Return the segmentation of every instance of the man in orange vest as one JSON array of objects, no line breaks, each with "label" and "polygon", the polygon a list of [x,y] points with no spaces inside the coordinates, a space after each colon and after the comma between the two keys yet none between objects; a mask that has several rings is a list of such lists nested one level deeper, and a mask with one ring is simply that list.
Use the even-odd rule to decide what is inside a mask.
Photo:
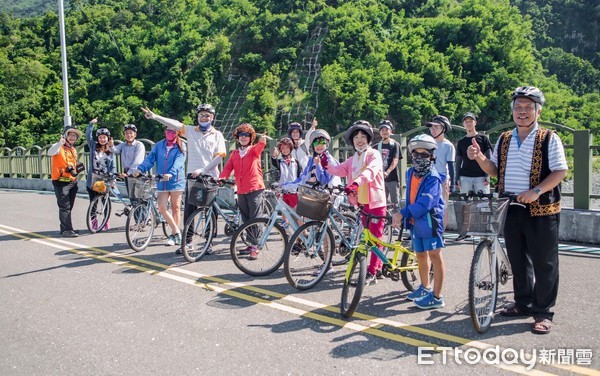
[{"label": "man in orange vest", "polygon": [[83,170],[83,165],[77,163],[77,151],[74,145],[81,138],[82,134],[79,130],[69,125],[65,129],[59,141],[50,147],[48,151],[48,155],[52,156],[51,167],[51,177],[56,197],[59,210],[60,230],[63,237],[77,237],[78,233],[74,231],[71,218],[71,214],[78,189],[77,180],[77,174]]}]

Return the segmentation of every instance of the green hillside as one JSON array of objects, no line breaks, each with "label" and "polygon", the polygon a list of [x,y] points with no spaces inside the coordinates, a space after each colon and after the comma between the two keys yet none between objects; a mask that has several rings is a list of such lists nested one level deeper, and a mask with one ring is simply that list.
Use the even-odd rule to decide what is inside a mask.
[{"label": "green hillside", "polygon": [[[465,111],[478,111],[482,130],[510,120],[509,93],[518,85],[535,85],[543,88],[548,100],[542,119],[576,128],[596,128],[600,126],[600,107],[597,33],[581,30],[568,34],[582,38],[557,38],[576,24],[562,20],[552,11],[558,2],[546,0],[538,15],[528,2],[501,0],[386,0],[382,1],[218,0],[159,1],[153,0],[72,0],[66,14],[71,112],[75,124],[83,124],[96,115],[118,135],[121,125],[132,122],[140,126],[140,136],[152,138],[160,136],[160,126],[144,119],[138,107],[147,105],[159,113],[191,123],[196,104],[209,101],[217,107],[217,125],[227,134],[240,121],[248,121],[275,137],[291,121],[309,121],[317,115],[320,125],[336,133],[358,118],[375,122],[389,117],[401,131],[412,128],[439,112],[458,122]],[[43,144],[54,140],[63,123],[63,112],[58,23],[55,11],[20,19],[7,12],[0,15],[0,146]],[[586,2],[573,0],[565,3],[579,9]],[[599,10],[590,6],[587,17],[597,16]],[[21,6],[34,3],[16,2]]]}]

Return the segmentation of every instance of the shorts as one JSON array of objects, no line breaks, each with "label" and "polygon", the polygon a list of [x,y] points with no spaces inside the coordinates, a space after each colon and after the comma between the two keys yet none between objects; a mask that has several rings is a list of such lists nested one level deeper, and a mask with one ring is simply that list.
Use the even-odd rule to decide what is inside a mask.
[{"label": "shorts", "polygon": [[295,193],[284,193],[283,196],[283,200],[286,204],[292,208],[294,208],[297,206],[298,202],[298,195]]},{"label": "shorts", "polygon": [[445,247],[444,242],[442,237],[440,236],[429,238],[421,238],[415,237],[413,233],[411,233],[412,247],[413,251],[417,253],[429,251]]}]

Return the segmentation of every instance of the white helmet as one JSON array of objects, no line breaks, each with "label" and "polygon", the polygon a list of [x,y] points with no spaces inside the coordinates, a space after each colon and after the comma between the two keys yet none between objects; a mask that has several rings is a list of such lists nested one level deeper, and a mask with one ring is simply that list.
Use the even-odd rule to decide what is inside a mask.
[{"label": "white helmet", "polygon": [[309,142],[312,146],[313,141],[318,138],[325,138],[328,142],[329,143],[331,142],[331,138],[328,132],[322,129],[316,129],[311,133]]},{"label": "white helmet", "polygon": [[411,139],[408,144],[408,150],[410,154],[416,149],[421,148],[426,149],[432,151],[437,149],[437,143],[433,137],[429,135],[425,134],[420,134]]}]

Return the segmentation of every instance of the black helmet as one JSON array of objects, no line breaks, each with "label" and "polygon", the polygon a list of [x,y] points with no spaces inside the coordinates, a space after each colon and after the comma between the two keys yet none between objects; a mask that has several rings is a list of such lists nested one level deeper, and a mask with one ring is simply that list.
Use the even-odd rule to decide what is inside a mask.
[{"label": "black helmet", "polygon": [[96,134],[96,138],[97,138],[101,135],[106,135],[109,139],[111,136],[110,132],[106,127],[102,127],[98,129],[97,128]]},{"label": "black helmet", "polygon": [[430,127],[433,125],[437,124],[442,126],[443,128],[443,133],[447,133],[447,132],[451,131],[452,127],[450,122],[447,117],[440,115],[435,115],[432,119],[431,121],[426,123],[426,127]]},{"label": "black helmet", "polygon": [[196,113],[203,111],[211,113],[214,117],[215,113],[215,110],[213,106],[209,104],[199,104],[196,109]]},{"label": "black helmet", "polygon": [[543,106],[545,101],[545,97],[541,90],[536,87],[530,86],[523,86],[515,89],[512,95],[513,102],[517,98],[526,98],[531,100]]},{"label": "black helmet", "polygon": [[394,131],[394,127],[391,121],[389,120],[383,120],[379,123],[378,128],[380,131],[383,127],[387,127],[389,129],[393,132]]},{"label": "black helmet", "polygon": [[373,131],[371,125],[368,121],[364,120],[359,120],[354,122],[350,128],[346,131],[344,135],[344,139],[347,145],[353,146],[352,138],[357,130],[362,130],[367,134],[368,142],[369,144],[373,138]]},{"label": "black helmet", "polygon": [[302,126],[300,123],[296,122],[293,122],[288,125],[288,129],[287,131],[288,137],[292,138],[291,133],[292,131],[296,129],[298,130],[300,134],[300,138],[304,137],[303,136],[303,131]]},{"label": "black helmet", "polygon": [[137,132],[137,127],[133,124],[125,124],[123,128],[123,133],[127,130],[133,130],[136,134]]}]

